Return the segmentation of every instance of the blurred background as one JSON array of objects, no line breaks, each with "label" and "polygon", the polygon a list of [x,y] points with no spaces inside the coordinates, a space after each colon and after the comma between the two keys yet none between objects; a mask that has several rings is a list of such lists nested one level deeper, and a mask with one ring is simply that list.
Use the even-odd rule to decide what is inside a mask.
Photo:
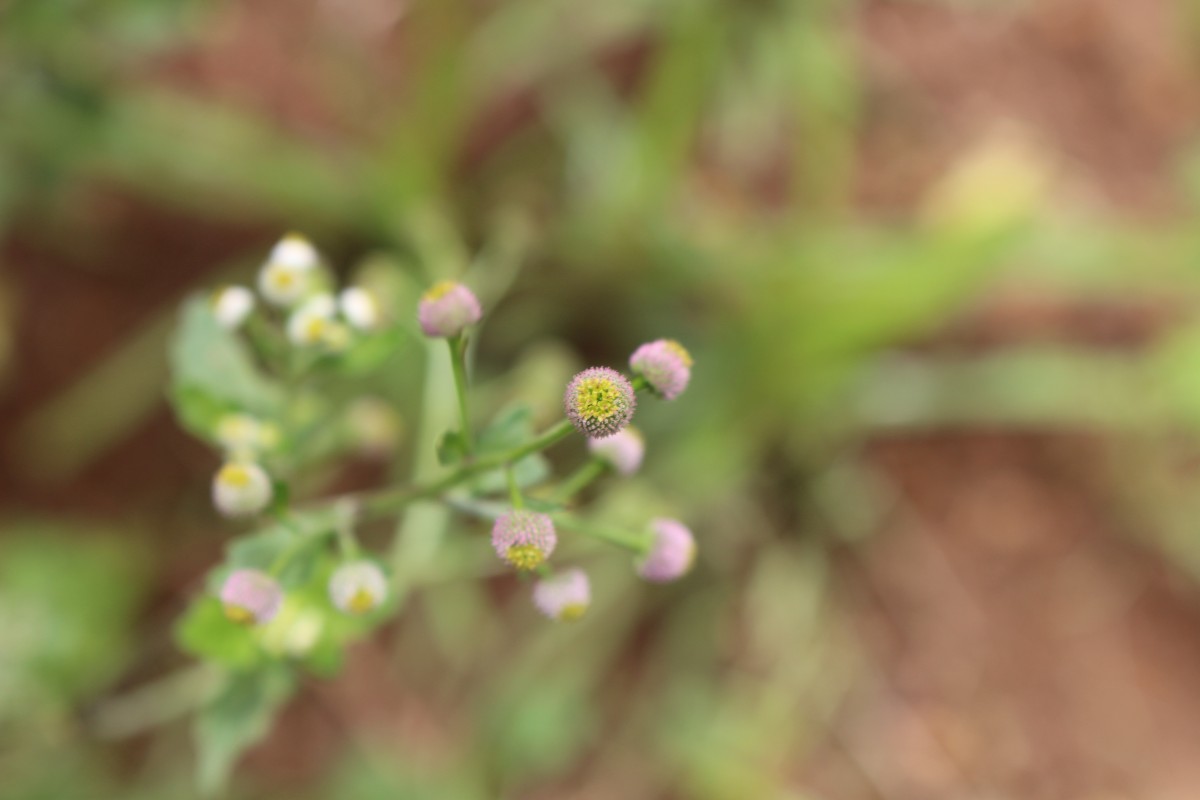
[{"label": "blurred background", "polygon": [[[233,533],[207,499],[218,456],[180,430],[166,402],[168,342],[184,297],[230,280],[247,281],[283,232],[303,230],[344,274],[391,267],[427,279],[430,245],[493,287],[475,366],[486,409],[522,396],[552,420],[566,375],[587,363],[622,365],[636,344],[664,335],[681,340],[697,358],[690,391],[670,406],[645,402],[637,417],[650,445],[643,476],[594,493],[596,506],[617,515],[664,508],[693,526],[701,548],[696,570],[671,587],[637,585],[619,554],[594,565],[595,607],[577,626],[547,625],[512,578],[459,576],[418,587],[394,621],[352,649],[338,677],[305,679],[269,734],[241,760],[230,798],[694,798],[698,800],[1181,799],[1200,795],[1200,495],[1194,489],[1200,458],[1200,15],[1183,0],[257,0],[6,0],[0,14],[0,798],[145,798],[196,797],[189,715],[195,679],[170,632]],[[417,458],[422,349],[400,351],[388,382],[409,432],[395,474]],[[328,469],[311,494],[386,483],[386,467],[357,460]],[[451,522],[450,537],[479,533],[478,523]]]}]

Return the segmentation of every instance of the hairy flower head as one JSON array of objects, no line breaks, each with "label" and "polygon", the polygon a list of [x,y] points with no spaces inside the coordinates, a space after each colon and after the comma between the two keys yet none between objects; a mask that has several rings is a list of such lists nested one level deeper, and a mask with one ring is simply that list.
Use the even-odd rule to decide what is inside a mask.
[{"label": "hairy flower head", "polygon": [[590,604],[590,583],[587,575],[582,569],[572,568],[537,581],[533,589],[533,601],[536,606],[545,616],[558,621],[572,621],[580,618],[585,614]]},{"label": "hairy flower head", "polygon": [[452,281],[443,281],[434,285],[423,295],[418,308],[418,320],[425,336],[447,338],[459,335],[468,327],[478,322],[482,314],[479,302],[473,292],[463,284]]},{"label": "hairy flower head", "polygon": [[263,510],[271,500],[273,492],[270,478],[263,468],[251,461],[230,461],[223,465],[213,478],[212,493],[214,504],[223,515],[231,517],[239,517],[253,515]]},{"label": "hairy flower head", "polygon": [[278,582],[265,572],[255,569],[238,569],[231,572],[222,585],[219,596],[224,608],[225,614],[230,620],[243,624],[262,624],[270,621],[279,611],[283,598],[283,592]]},{"label": "hairy flower head", "polygon": [[631,384],[623,375],[607,367],[591,367],[579,373],[568,383],[564,396],[564,404],[567,417],[580,432],[591,438],[599,438],[611,436],[624,428],[632,418],[636,404],[635,393]]},{"label": "hairy flower head", "polygon": [[492,534],[492,542],[498,557],[520,570],[531,570],[542,564],[554,550],[557,540],[554,524],[548,515],[524,509],[514,509],[499,516],[494,523]]},{"label": "hairy flower head", "polygon": [[332,575],[328,588],[331,601],[339,609],[344,612],[357,615],[365,614],[379,607],[387,598],[387,581],[380,567],[374,562],[363,560],[342,564]]},{"label": "hairy flower head", "polygon": [[307,294],[320,259],[316,250],[305,238],[297,234],[288,234],[275,245],[259,274],[258,281],[259,290],[267,301],[278,306],[292,306]]},{"label": "hairy flower head", "polygon": [[593,456],[602,460],[620,475],[627,476],[636,473],[642,462],[645,449],[644,438],[631,424],[613,435],[601,438],[588,439],[588,447]]},{"label": "hairy flower head", "polygon": [[642,345],[636,349],[630,358],[630,366],[635,373],[642,376],[655,392],[667,400],[673,400],[685,390],[690,380],[690,373],[693,361],[687,350],[677,341],[670,339],[660,339]]},{"label": "hairy flower head", "polygon": [[651,543],[649,550],[637,565],[637,572],[644,579],[655,582],[668,582],[678,579],[689,571],[694,561],[696,550],[694,538],[690,530],[681,523],[672,519],[660,518],[652,520],[650,525]]}]

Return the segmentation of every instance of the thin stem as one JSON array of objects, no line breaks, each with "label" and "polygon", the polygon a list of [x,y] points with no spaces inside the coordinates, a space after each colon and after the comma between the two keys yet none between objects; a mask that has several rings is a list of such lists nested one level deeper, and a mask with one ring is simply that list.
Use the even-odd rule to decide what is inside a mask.
[{"label": "thin stem", "polygon": [[361,517],[365,519],[376,518],[397,512],[415,500],[433,497],[474,475],[494,469],[508,463],[514,463],[531,454],[546,449],[569,435],[574,429],[569,420],[562,420],[558,424],[526,443],[506,452],[491,454],[466,463],[446,475],[427,483],[373,493],[365,493],[355,498],[359,501]]},{"label": "thin stem", "polygon": [[466,369],[467,338],[464,334],[447,339],[453,369],[460,419],[460,432],[468,457],[473,453],[473,442],[471,433],[467,393],[468,389]]},{"label": "thin stem", "polygon": [[650,539],[644,535],[615,529],[598,527],[579,521],[571,516],[559,515],[554,517],[556,525],[583,535],[592,538],[627,549],[638,555],[645,554],[650,544]]},{"label": "thin stem", "polygon": [[505,472],[512,505],[514,509],[520,509],[524,508],[524,501],[516,479],[514,466],[511,462],[505,465]]},{"label": "thin stem", "polygon": [[581,466],[573,473],[562,481],[551,494],[549,498],[552,502],[565,502],[606,472],[608,468],[607,462],[599,459],[593,458]]}]

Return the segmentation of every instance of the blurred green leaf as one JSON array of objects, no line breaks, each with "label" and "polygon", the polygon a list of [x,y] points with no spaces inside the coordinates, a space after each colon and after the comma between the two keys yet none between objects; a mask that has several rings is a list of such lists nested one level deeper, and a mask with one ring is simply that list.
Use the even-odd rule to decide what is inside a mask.
[{"label": "blurred green leaf", "polygon": [[243,410],[266,419],[276,418],[283,403],[283,389],[258,369],[241,339],[220,326],[204,298],[196,297],[187,302],[182,311],[180,325],[172,345],[170,359],[172,373],[171,396],[181,423],[198,435],[209,439],[220,415]]},{"label": "blurred green leaf", "polygon": [[198,750],[198,783],[202,792],[211,796],[223,791],[235,762],[244,750],[260,741],[269,731],[275,713],[291,695],[295,687],[294,677],[289,669],[277,664],[257,671],[231,674],[225,687],[209,706],[198,715],[194,728],[194,733]]}]

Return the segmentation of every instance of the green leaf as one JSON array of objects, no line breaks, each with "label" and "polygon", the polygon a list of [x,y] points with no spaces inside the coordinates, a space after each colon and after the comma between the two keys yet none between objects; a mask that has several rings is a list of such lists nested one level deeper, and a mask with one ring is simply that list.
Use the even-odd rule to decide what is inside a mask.
[{"label": "green leaf", "polygon": [[468,450],[465,438],[459,431],[446,431],[437,444],[437,456],[439,463],[443,466],[451,466],[461,462],[467,454]]},{"label": "green leaf", "polygon": [[263,655],[252,628],[232,622],[226,617],[220,600],[211,594],[197,598],[176,624],[174,632],[177,644],[185,651],[200,658],[231,668],[245,668],[253,666],[262,660]]},{"label": "green leaf", "polygon": [[188,301],[182,310],[180,327],[172,344],[170,358],[172,375],[171,398],[181,421],[189,430],[206,437],[210,436],[220,416],[233,411],[245,411],[268,419],[277,416],[283,401],[283,390],[276,382],[262,374],[241,339],[218,324],[206,299],[197,297]]},{"label": "green leaf", "polygon": [[[523,489],[531,487],[541,483],[549,477],[551,471],[548,460],[537,452],[522,459],[514,464],[513,469],[515,480],[518,486]],[[477,479],[474,485],[477,491],[484,494],[503,491],[507,489],[507,478],[504,467],[481,474]]]},{"label": "green leaf", "polygon": [[533,417],[531,409],[524,405],[513,407],[500,413],[486,429],[478,437],[478,452],[483,453],[505,452],[521,445],[533,437]]},{"label": "green leaf", "polygon": [[226,685],[210,705],[199,714],[194,725],[194,733],[198,750],[197,781],[202,793],[212,796],[223,790],[238,758],[245,750],[262,740],[268,732],[275,713],[293,693],[295,681],[291,671],[282,665],[272,665],[259,671],[231,674]]}]

